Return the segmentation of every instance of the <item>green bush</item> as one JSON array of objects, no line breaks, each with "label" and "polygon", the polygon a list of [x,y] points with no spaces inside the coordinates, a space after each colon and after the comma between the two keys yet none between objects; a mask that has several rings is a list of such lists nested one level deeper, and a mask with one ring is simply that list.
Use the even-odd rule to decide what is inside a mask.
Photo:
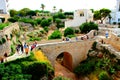
[{"label": "green bush", "polygon": [[34,20],[37,22],[35,23],[40,24],[42,20],[39,18],[38,18]]},{"label": "green bush", "polygon": [[44,19],[42,20],[40,25],[43,27],[48,26],[50,25],[47,19]]},{"label": "green bush", "polygon": [[113,25],[116,25],[116,22],[113,22]]},{"label": "green bush", "polygon": [[43,62],[45,61],[41,62],[37,61],[35,57],[34,56],[33,52],[30,52],[31,55],[27,57],[18,59],[13,61],[8,62],[0,64],[0,80],[42,80],[40,79],[44,76],[48,77],[53,76],[54,72],[53,68],[52,67],[49,63]]},{"label": "green bush", "polygon": [[99,77],[98,75],[99,80],[112,80],[109,76],[107,72],[106,71],[102,71],[99,75]]},{"label": "green bush", "polygon": [[20,22],[29,23],[33,26],[38,24],[37,23],[35,20],[34,20],[30,18],[23,18],[19,19]]},{"label": "green bush", "polygon": [[8,19],[9,22],[14,22],[12,23],[19,21],[20,17],[19,16],[15,16]]},{"label": "green bush", "polygon": [[46,26],[45,25],[44,29],[47,33],[49,30],[50,29]]},{"label": "green bush", "polygon": [[79,32],[79,30],[75,29],[75,33],[78,34]]},{"label": "green bush", "polygon": [[62,34],[59,30],[55,30],[48,38],[49,39],[61,39],[62,35]]},{"label": "green bush", "polygon": [[95,50],[96,50],[96,48],[97,42],[95,41],[92,45],[92,49]]},{"label": "green bush", "polygon": [[64,35],[65,37],[69,35],[74,35],[74,30],[71,28],[66,28],[64,32]]},{"label": "green bush", "polygon": [[9,23],[0,23],[0,30],[2,30],[6,27],[9,26]]},{"label": "green bush", "polygon": [[42,39],[39,37],[33,37],[28,40],[32,41],[40,41]]},{"label": "green bush", "polygon": [[71,79],[60,76],[56,77],[52,80],[71,80]]},{"label": "green bush", "polygon": [[94,61],[87,60],[81,63],[75,68],[74,72],[78,75],[84,75],[82,76],[87,75],[89,74],[95,70],[95,61]]},{"label": "green bush", "polygon": [[85,22],[87,23],[82,23],[84,24],[80,25],[79,29],[80,29],[82,33],[87,33],[92,30],[98,30],[98,25],[92,22]]},{"label": "green bush", "polygon": [[75,37],[75,35],[67,35],[66,37],[70,38]]}]

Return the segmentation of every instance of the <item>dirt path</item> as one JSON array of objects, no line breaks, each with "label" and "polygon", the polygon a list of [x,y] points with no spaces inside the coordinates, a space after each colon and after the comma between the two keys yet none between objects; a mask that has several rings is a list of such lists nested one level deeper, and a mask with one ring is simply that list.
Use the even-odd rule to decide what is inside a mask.
[{"label": "dirt path", "polygon": [[75,74],[73,73],[63,66],[56,61],[55,66],[55,77],[59,76],[63,76],[67,78],[70,78],[72,80],[78,80]]}]

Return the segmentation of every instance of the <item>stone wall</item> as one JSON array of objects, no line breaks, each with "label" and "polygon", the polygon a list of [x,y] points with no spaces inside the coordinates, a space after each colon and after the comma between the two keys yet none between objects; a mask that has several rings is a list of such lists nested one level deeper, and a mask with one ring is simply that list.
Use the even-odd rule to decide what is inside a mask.
[{"label": "stone wall", "polygon": [[98,41],[96,47],[98,50],[102,50],[101,51],[105,49],[109,51],[111,53],[109,54],[113,54],[118,58],[116,59],[120,59],[120,52],[116,51],[111,45],[107,44],[103,44],[99,42]]},{"label": "stone wall", "polygon": [[4,44],[0,45],[0,56],[3,56],[6,51],[8,54],[11,52],[10,45],[10,41],[8,41],[5,36],[6,35],[8,35],[8,38],[10,38],[10,34],[12,34],[12,30],[16,30],[14,29],[19,30],[19,26],[18,23],[14,23],[12,24],[7,27],[6,27],[2,30],[0,30],[0,39],[3,38],[5,38],[6,40],[6,42]]},{"label": "stone wall", "polygon": [[111,37],[106,39],[104,39],[104,41],[106,44],[110,44],[112,46],[118,51],[120,51],[120,37],[116,37],[118,36],[113,33],[111,33]]}]

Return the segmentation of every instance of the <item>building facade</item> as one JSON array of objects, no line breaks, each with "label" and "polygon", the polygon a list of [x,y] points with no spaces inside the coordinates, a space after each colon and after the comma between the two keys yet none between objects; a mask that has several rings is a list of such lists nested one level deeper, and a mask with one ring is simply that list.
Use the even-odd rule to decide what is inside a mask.
[{"label": "building facade", "polygon": [[93,21],[93,14],[91,10],[85,9],[79,9],[81,10],[77,10],[74,12],[74,16],[73,19],[69,19],[65,21],[65,27],[77,27],[81,25],[82,23],[86,22]]},{"label": "building facade", "polygon": [[108,18],[107,21],[107,22],[112,23],[120,23],[120,0],[116,0],[116,5],[115,10],[112,10],[111,15],[111,19],[110,22]]},{"label": "building facade", "polygon": [[7,20],[10,16],[9,15],[9,10],[8,12],[9,8],[8,0],[0,0],[0,23],[3,22],[7,22]]},{"label": "building facade", "polygon": [[9,4],[8,5],[8,0],[0,0],[0,14],[9,14],[8,10]]}]

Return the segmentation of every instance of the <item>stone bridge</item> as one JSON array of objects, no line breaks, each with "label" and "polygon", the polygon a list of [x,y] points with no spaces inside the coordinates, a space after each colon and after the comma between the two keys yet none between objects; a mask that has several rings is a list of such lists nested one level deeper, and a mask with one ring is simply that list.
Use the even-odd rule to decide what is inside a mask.
[{"label": "stone bridge", "polygon": [[[44,53],[45,57],[46,55],[49,61],[50,59],[50,61],[54,68],[56,59],[60,54],[63,54],[63,65],[68,68],[68,69],[72,71],[79,63],[87,58],[87,54],[89,49],[90,49],[92,45],[95,40],[93,39],[88,39],[86,40],[76,40],[66,41],[58,42],[50,43],[42,44],[38,44],[38,46],[34,49],[36,50],[40,50]],[[94,35],[93,33],[91,36],[91,38],[93,34]]]}]

